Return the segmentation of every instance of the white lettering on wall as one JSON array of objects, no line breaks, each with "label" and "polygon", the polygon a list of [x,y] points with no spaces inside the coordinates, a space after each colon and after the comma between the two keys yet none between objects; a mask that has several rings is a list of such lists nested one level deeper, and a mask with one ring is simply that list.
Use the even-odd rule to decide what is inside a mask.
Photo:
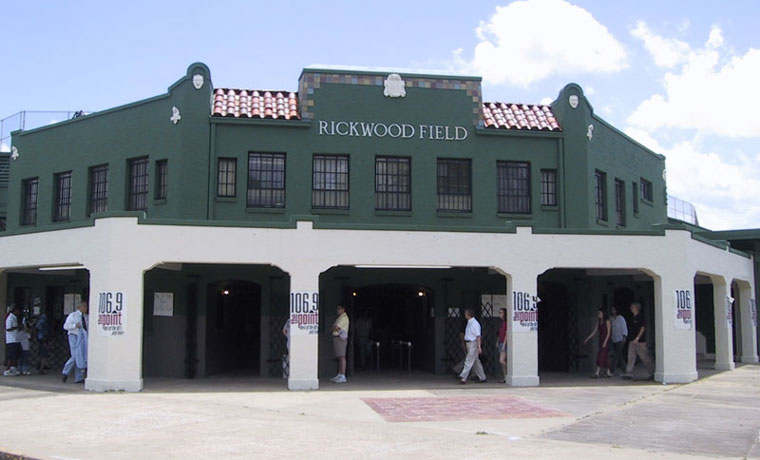
[{"label": "white lettering on wall", "polygon": [[409,139],[416,138],[424,140],[459,141],[467,139],[469,132],[465,126],[435,125],[420,124],[416,126],[408,123],[389,123],[345,121],[328,121],[320,120],[318,124],[318,135],[334,136],[391,138],[402,139]]}]

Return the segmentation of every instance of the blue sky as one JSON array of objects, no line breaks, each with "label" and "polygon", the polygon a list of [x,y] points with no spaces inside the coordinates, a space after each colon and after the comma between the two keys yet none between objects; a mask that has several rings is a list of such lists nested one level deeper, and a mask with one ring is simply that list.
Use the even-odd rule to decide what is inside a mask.
[{"label": "blue sky", "polygon": [[485,100],[535,103],[551,101],[567,82],[581,83],[597,114],[667,158],[669,193],[696,204],[702,226],[715,229],[760,227],[760,118],[754,108],[760,106],[760,93],[756,88],[760,73],[760,36],[755,31],[760,15],[760,1],[696,1],[598,1],[530,0],[513,2],[393,1],[374,2],[328,1],[231,2],[223,1],[44,2],[29,0],[2,4],[4,70],[0,74],[0,119],[22,110],[100,110],[163,93],[196,60],[209,65],[215,86],[295,90],[301,68],[315,64],[397,68],[482,75]]}]

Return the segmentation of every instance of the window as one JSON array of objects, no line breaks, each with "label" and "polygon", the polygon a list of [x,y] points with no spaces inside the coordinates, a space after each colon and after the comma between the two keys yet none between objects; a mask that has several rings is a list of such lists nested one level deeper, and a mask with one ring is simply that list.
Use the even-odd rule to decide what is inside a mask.
[{"label": "window", "polygon": [[313,160],[312,208],[319,208],[344,209],[349,209],[349,157],[346,155],[319,155],[315,154]]},{"label": "window", "polygon": [[156,160],[156,165],[155,174],[156,178],[155,197],[156,200],[165,200],[167,197],[168,167],[168,160]]},{"label": "window", "polygon": [[247,202],[247,207],[282,208],[285,206],[285,153],[249,153],[248,170],[248,179]]},{"label": "window", "polygon": [[607,206],[606,173],[599,171],[595,171],[595,195],[596,217],[598,220],[607,221]]},{"label": "window", "polygon": [[237,160],[234,158],[219,158],[217,172],[218,170],[217,183],[217,197],[236,197],[236,166]]},{"label": "window", "polygon": [[376,210],[411,210],[411,183],[410,158],[400,157],[385,157],[377,156],[376,160],[375,183]]},{"label": "window", "polygon": [[638,215],[639,211],[639,187],[638,183],[634,182],[632,184],[632,195],[633,211],[634,215]]},{"label": "window", "polygon": [[146,210],[147,208],[149,165],[147,157],[129,160],[128,202],[127,209],[131,211],[138,210]]},{"label": "window", "polygon": [[557,171],[554,169],[541,169],[541,183],[542,187],[541,192],[541,204],[548,206],[557,206]]},{"label": "window", "polygon": [[641,191],[641,195],[642,199],[649,201],[653,201],[653,194],[652,183],[645,179],[641,178],[640,181]]},{"label": "window", "polygon": [[442,211],[465,212],[471,212],[472,208],[471,165],[471,160],[467,159],[441,159],[439,158],[437,162],[437,210]]},{"label": "window", "polygon": [[22,222],[22,225],[36,225],[37,209],[37,203],[39,182],[39,178],[25,179],[22,184],[23,190]]},{"label": "window", "polygon": [[509,213],[528,214],[531,212],[530,193],[530,164],[527,162],[519,162],[497,161],[497,173],[498,189],[497,194],[498,208],[498,212],[503,213]]},{"label": "window", "polygon": [[89,214],[95,213],[106,212],[107,210],[108,184],[108,165],[100,165],[89,168]]},{"label": "window", "polygon": [[616,226],[625,226],[625,187],[624,182],[618,179],[615,179],[615,200],[616,222]]},{"label": "window", "polygon": [[72,171],[65,172],[54,174],[55,197],[54,198],[54,213],[53,220],[57,222],[66,221],[70,220],[71,192]]}]

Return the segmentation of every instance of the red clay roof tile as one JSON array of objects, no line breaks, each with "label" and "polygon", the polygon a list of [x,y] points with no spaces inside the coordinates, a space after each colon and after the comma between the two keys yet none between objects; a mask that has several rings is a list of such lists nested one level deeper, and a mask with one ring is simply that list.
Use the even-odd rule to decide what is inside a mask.
[{"label": "red clay roof tile", "polygon": [[510,104],[496,102],[482,104],[483,121],[486,128],[501,129],[555,131],[561,131],[561,128],[549,105],[542,105]]},{"label": "red clay roof tile", "polygon": [[212,116],[224,117],[297,120],[301,118],[298,111],[298,97],[297,93],[285,91],[273,91],[243,90],[224,88],[219,88],[214,91]]}]

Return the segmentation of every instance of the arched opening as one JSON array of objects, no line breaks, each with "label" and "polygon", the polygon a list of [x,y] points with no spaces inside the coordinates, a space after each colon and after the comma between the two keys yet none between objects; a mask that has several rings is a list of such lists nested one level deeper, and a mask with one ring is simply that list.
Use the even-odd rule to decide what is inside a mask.
[{"label": "arched opening", "polygon": [[230,372],[235,372],[259,375],[260,355],[261,293],[261,287],[253,282],[238,280],[225,280],[207,284],[206,359],[206,375]]}]

